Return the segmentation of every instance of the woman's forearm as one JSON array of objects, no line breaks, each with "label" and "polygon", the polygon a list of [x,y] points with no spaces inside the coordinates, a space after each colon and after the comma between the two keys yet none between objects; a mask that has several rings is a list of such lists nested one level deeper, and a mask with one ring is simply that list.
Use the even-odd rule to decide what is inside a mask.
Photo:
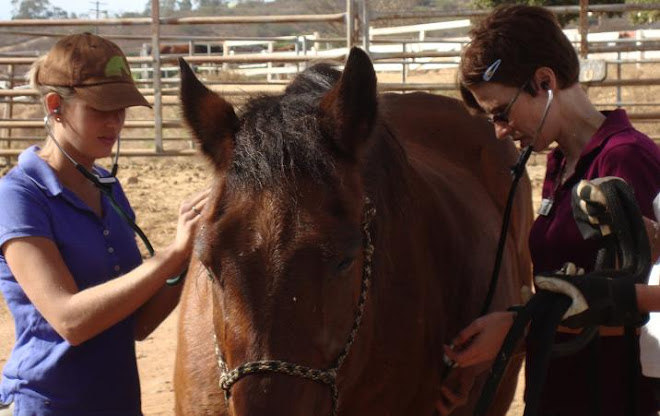
[{"label": "woman's forearm", "polygon": [[645,312],[660,312],[660,286],[656,285],[636,284],[635,287],[636,288],[637,304],[640,311]]},{"label": "woman's forearm", "polygon": [[645,217],[643,217],[649,241],[651,252],[651,260],[653,261],[657,260],[660,256],[660,223],[649,219]]}]

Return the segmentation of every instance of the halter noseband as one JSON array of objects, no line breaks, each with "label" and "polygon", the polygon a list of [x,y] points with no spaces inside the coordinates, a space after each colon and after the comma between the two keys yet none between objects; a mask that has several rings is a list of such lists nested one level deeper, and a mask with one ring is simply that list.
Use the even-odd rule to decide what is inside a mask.
[{"label": "halter noseband", "polygon": [[[265,360],[246,362],[230,371],[223,358],[217,340],[217,335],[213,334],[216,358],[220,372],[219,386],[225,392],[225,400],[229,399],[231,388],[238,380],[250,374],[261,373],[280,373],[310,380],[325,384],[331,389],[332,397],[332,415],[336,416],[337,412],[339,393],[336,381],[337,374],[349,352],[353,344],[362,319],[372,272],[372,258],[374,249],[369,231],[369,224],[377,211],[368,198],[365,198],[364,219],[362,226],[364,241],[364,257],[360,296],[359,297],[355,319],[345,345],[331,368],[323,370],[278,360]],[[212,278],[212,273],[207,267],[207,271]]]}]

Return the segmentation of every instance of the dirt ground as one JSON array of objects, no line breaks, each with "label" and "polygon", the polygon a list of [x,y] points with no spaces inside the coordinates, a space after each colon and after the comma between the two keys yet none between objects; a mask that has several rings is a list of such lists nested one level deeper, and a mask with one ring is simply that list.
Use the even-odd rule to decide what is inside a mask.
[{"label": "dirt ground", "polygon": [[[167,244],[174,232],[179,201],[198,190],[202,189],[208,184],[209,172],[205,161],[198,157],[171,159],[130,159],[120,160],[119,177],[137,214],[138,222],[156,248]],[[177,310],[146,340],[137,344],[137,354],[142,386],[143,408],[145,416],[169,415],[173,414],[173,393],[172,378],[176,341],[176,332]],[[4,302],[0,296],[0,369],[4,364],[12,348],[14,337],[13,322]],[[519,393],[508,415],[513,416],[521,415],[523,410]],[[529,168],[537,184],[540,180],[541,170],[538,166]]]}]

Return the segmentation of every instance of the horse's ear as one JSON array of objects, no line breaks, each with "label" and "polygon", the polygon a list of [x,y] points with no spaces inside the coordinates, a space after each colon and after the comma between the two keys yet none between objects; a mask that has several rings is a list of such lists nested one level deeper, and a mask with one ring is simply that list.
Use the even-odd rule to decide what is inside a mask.
[{"label": "horse's ear", "polygon": [[239,121],[231,104],[209,89],[198,80],[190,67],[183,58],[179,58],[179,62],[181,77],[180,99],[182,104],[183,117],[201,146],[203,152],[220,169],[227,169],[232,158],[234,145],[234,136],[239,126]]},{"label": "horse's ear", "polygon": [[349,155],[353,156],[370,134],[376,119],[377,111],[377,81],[373,66],[366,52],[354,46],[351,50],[343,72],[339,80],[335,85],[323,98],[321,102],[322,120],[322,129],[334,139],[338,148]]}]

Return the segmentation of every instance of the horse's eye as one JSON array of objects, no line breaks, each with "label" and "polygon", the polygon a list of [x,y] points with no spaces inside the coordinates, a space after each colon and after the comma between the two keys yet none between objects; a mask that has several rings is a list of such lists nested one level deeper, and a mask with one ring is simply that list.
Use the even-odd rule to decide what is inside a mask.
[{"label": "horse's eye", "polygon": [[341,260],[337,265],[336,270],[338,274],[342,274],[349,270],[353,264],[355,259],[355,257],[351,256],[350,257],[346,257]]},{"label": "horse's eye", "polygon": [[210,281],[214,281],[218,280],[218,275],[209,267],[205,265],[203,265],[203,266],[205,270],[206,276]]}]

